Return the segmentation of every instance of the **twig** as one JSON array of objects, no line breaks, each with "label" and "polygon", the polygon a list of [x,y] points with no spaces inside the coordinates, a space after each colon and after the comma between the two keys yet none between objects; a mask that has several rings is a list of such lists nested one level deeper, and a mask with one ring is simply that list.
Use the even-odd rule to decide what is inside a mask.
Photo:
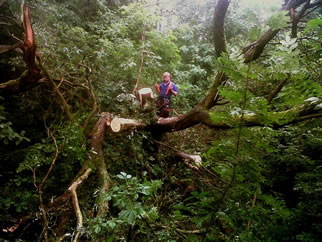
[{"label": "twig", "polygon": [[61,101],[63,107],[70,121],[74,121],[74,119],[72,115],[68,105],[63,95],[58,88],[53,80],[51,76],[47,70],[42,64],[41,60],[39,56],[37,56],[38,61],[40,69],[44,71],[45,74],[48,78],[51,83],[56,94],[57,94]]},{"label": "twig", "polygon": [[[257,194],[255,191],[254,197],[252,203],[252,208],[256,207],[255,206]],[[247,230],[250,230],[251,226],[251,220],[249,219],[247,227]]]},{"label": "twig", "polygon": [[87,127],[90,119],[94,116],[97,111],[98,108],[97,103],[96,97],[94,92],[92,86],[91,82],[89,78],[89,75],[92,71],[90,67],[84,64],[79,64],[82,66],[86,67],[87,69],[86,79],[88,84],[88,89],[91,96],[93,100],[93,104],[92,111],[89,113],[84,122],[84,128],[85,134],[87,131]]},{"label": "twig", "polygon": [[48,223],[47,212],[43,202],[42,192],[43,193],[42,189],[53,168],[58,157],[59,152],[56,140],[55,138],[48,128],[46,129],[53,140],[55,145],[56,151],[55,156],[52,161],[51,164],[51,165],[41,183],[38,187],[38,191],[40,204],[40,208],[41,208],[44,225],[44,237],[46,242],[49,241],[48,236]]},{"label": "twig", "polygon": [[33,183],[34,187],[38,190],[38,188],[36,182],[36,175],[35,168],[33,168],[27,164],[26,166],[32,171],[33,175]]},{"label": "twig", "polygon": [[50,174],[53,168],[58,157],[59,151],[56,140],[52,133],[50,131],[48,127],[47,130],[47,131],[49,135],[50,135],[54,142],[56,150],[55,155],[51,163],[51,165],[46,174],[39,185],[37,187],[36,180],[36,173],[35,169],[28,165],[26,166],[32,171],[33,175],[33,183],[35,187],[38,191],[39,200],[41,213],[43,221],[43,224],[44,240],[47,242],[49,241],[48,236],[48,224],[47,211],[43,201],[43,195],[42,197],[43,192],[42,190],[44,185]]},{"label": "twig", "polygon": [[141,53],[140,57],[141,56],[139,71],[138,76],[136,83],[136,84],[133,90],[133,94],[136,95],[137,90],[141,76],[144,60],[144,56],[145,40],[145,24],[143,27],[142,34],[142,38],[141,36],[142,42]]},{"label": "twig", "polygon": [[[198,234],[202,232],[199,230],[185,230],[177,228],[175,228],[176,231],[181,233],[192,234]],[[164,226],[164,225],[160,227],[167,229],[170,227],[168,226]]]}]

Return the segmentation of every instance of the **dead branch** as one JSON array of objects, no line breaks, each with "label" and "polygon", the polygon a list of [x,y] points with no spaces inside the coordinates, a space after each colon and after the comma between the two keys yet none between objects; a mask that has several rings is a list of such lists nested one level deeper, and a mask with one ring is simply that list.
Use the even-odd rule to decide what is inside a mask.
[{"label": "dead branch", "polygon": [[17,48],[20,46],[20,43],[17,43],[13,45],[0,45],[0,54],[2,54],[8,52]]},{"label": "dead branch", "polygon": [[87,68],[87,73],[86,78],[88,85],[88,89],[91,96],[93,100],[93,104],[92,111],[89,113],[84,122],[84,130],[86,134],[87,130],[88,124],[90,119],[94,116],[98,109],[96,97],[92,86],[91,80],[89,78],[89,74],[92,72],[90,67],[86,65],[82,64],[81,65]]},{"label": "dead branch", "polygon": [[48,225],[47,210],[44,204],[43,199],[43,195],[42,197],[43,191],[43,187],[51,172],[53,168],[58,157],[59,152],[56,140],[55,138],[48,128],[46,129],[53,140],[56,148],[55,155],[48,170],[46,174],[43,178],[41,183],[37,186],[36,181],[36,169],[29,166],[28,166],[32,172],[33,174],[33,183],[35,187],[38,191],[39,200],[41,213],[43,221],[44,240],[47,242],[49,241],[48,234]]},{"label": "dead branch", "polygon": [[35,64],[36,50],[36,45],[34,37],[34,34],[31,23],[29,7],[27,5],[24,12],[23,27],[24,25],[24,35],[25,35],[23,47],[24,53],[24,60],[26,63],[28,67],[29,71],[30,79],[34,79],[36,75],[39,75],[39,70]]},{"label": "dead branch", "polygon": [[76,233],[75,237],[73,241],[77,242],[81,234],[83,226],[83,218],[81,210],[79,204],[76,190],[77,190],[78,185],[82,183],[83,181],[83,180],[87,179],[92,170],[93,169],[89,168],[83,173],[85,174],[81,175],[74,183],[73,181],[72,185],[67,189],[71,192],[72,196],[73,204],[77,220],[77,224]]},{"label": "dead branch", "polygon": [[[255,192],[252,203],[252,208],[254,208],[256,203],[257,196],[257,192]],[[251,227],[252,222],[251,222],[250,218],[248,221],[247,230],[249,231]]]},{"label": "dead branch", "polygon": [[[176,227],[176,231],[181,233],[190,234],[199,234],[202,232],[199,230],[184,230],[177,228]],[[169,229],[169,226],[161,226],[162,228]]]},{"label": "dead branch", "polygon": [[53,88],[55,92],[59,98],[63,107],[64,111],[65,111],[67,116],[70,121],[74,121],[74,119],[71,113],[69,106],[66,101],[63,95],[60,91],[56,85],[56,84],[53,80],[51,76],[47,70],[42,64],[40,57],[38,57],[38,60],[39,66],[41,69],[45,74],[49,80],[52,85]]}]

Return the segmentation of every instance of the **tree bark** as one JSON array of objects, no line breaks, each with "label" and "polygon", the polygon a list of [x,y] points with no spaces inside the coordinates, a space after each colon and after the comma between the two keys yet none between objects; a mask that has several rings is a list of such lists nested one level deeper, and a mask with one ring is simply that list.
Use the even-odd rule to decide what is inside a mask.
[{"label": "tree bark", "polygon": [[101,114],[101,117],[96,124],[93,130],[94,130],[91,145],[92,148],[91,161],[95,166],[100,183],[100,189],[98,199],[99,208],[98,215],[99,216],[105,215],[108,210],[108,202],[104,198],[106,193],[112,185],[110,176],[109,176],[105,162],[102,148],[105,134],[107,130],[107,126],[106,123],[112,119],[112,115],[106,112]]},{"label": "tree bark", "polygon": [[222,52],[227,52],[227,48],[225,36],[224,23],[229,3],[229,0],[219,0],[215,8],[214,25],[214,43],[216,51],[217,56],[221,56]]}]

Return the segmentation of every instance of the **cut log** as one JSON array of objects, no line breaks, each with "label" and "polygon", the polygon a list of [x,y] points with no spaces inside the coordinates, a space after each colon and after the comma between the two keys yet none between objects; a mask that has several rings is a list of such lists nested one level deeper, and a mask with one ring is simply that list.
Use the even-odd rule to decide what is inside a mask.
[{"label": "cut log", "polygon": [[141,128],[145,125],[140,121],[139,121],[131,119],[118,118],[114,118],[111,122],[110,126],[113,132],[120,132],[128,130],[132,130],[140,128]]}]

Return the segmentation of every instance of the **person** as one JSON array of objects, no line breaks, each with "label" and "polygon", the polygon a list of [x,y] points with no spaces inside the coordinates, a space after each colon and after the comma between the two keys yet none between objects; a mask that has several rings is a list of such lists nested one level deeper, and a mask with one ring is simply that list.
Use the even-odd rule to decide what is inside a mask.
[{"label": "person", "polygon": [[157,110],[158,115],[165,118],[169,116],[170,108],[171,95],[177,96],[178,94],[178,90],[176,86],[170,79],[170,73],[168,72],[164,72],[162,78],[163,76],[163,82],[159,85],[160,84],[155,84],[156,89],[159,94],[159,96],[156,102]]}]

